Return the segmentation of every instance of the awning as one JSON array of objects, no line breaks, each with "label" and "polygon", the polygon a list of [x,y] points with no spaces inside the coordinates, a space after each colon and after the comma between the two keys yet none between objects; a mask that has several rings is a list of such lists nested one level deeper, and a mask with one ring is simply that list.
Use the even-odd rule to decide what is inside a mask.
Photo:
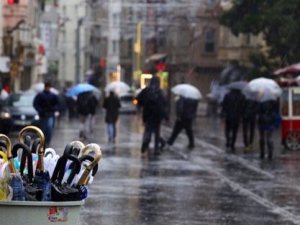
[{"label": "awning", "polygon": [[156,61],[162,59],[167,56],[167,54],[161,53],[157,53],[155,54],[154,54],[147,58],[146,61]]}]

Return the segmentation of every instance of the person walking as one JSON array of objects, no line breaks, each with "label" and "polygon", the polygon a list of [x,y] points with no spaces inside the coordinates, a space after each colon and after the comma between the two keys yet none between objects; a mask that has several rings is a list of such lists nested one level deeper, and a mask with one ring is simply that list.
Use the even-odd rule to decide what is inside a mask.
[{"label": "person walking", "polygon": [[164,119],[168,120],[167,109],[167,101],[165,96],[160,86],[160,82],[159,77],[153,76],[150,81],[148,86],[141,91],[137,97],[139,107],[142,108],[142,116],[144,124],[144,131],[142,144],[141,149],[142,154],[145,154],[148,150],[151,139],[152,134],[154,134],[154,154],[156,155],[160,154],[160,144],[164,144],[160,136],[160,128],[162,120]]},{"label": "person walking", "polygon": [[121,106],[119,97],[116,95],[114,91],[110,91],[109,94],[109,96],[105,98],[103,103],[103,107],[106,111],[105,118],[107,132],[108,138],[108,142],[111,143],[115,142],[115,139],[117,134],[116,123],[118,119],[119,113],[119,109]]},{"label": "person walking", "polygon": [[277,116],[279,112],[278,102],[275,100],[270,100],[259,103],[258,112],[258,121],[259,135],[260,157],[262,159],[264,159],[265,155],[265,147],[267,147],[268,153],[268,159],[272,159],[273,157],[273,150],[274,146],[272,136],[274,131],[276,127],[276,124]]},{"label": "person walking", "polygon": [[45,85],[44,90],[36,95],[33,102],[33,105],[37,112],[38,112],[40,120],[40,127],[43,132],[44,132],[45,136],[45,143],[48,148],[51,141],[53,131],[55,120],[55,113],[59,111],[60,107],[59,100],[58,96],[50,91],[51,86],[51,82],[45,82]]},{"label": "person walking", "polygon": [[79,116],[80,122],[79,137],[84,140],[86,140],[89,133],[91,133],[92,129],[91,125],[92,123],[92,115],[94,115],[98,102],[98,101],[93,92],[89,91],[90,92],[84,92],[78,95],[76,103],[77,107],[77,112]]},{"label": "person walking", "polygon": [[253,143],[255,134],[256,121],[257,119],[258,103],[256,100],[252,99],[246,97],[245,100],[244,108],[242,116],[243,137],[243,140],[246,153],[248,151],[252,151],[253,147]]},{"label": "person walking", "polygon": [[222,109],[221,110],[221,117],[226,120],[225,121],[225,130],[226,144],[226,148],[232,150],[230,151],[235,152],[235,144],[240,121],[242,117],[243,109],[244,107],[245,97],[239,89],[231,89],[224,97],[224,98],[221,104]]},{"label": "person walking", "polygon": [[189,143],[187,147],[189,148],[187,149],[193,149],[194,147],[194,136],[192,126],[193,122],[196,117],[197,110],[198,106],[198,100],[179,96],[179,97],[176,102],[176,120],[173,128],[172,133],[167,142],[167,144],[171,146],[172,145],[179,134],[183,129],[185,130],[188,138]]}]

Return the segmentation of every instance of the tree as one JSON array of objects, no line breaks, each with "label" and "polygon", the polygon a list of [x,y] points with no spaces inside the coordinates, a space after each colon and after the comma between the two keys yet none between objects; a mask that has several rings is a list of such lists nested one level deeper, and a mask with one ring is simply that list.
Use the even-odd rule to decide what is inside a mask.
[{"label": "tree", "polygon": [[[300,61],[300,41],[299,43],[300,25],[299,21],[300,15],[300,0],[241,0],[233,0],[232,8],[221,13],[220,20],[221,24],[230,28],[233,34],[237,35],[241,33],[258,35],[259,34],[263,34],[264,39],[268,47],[265,64],[269,67],[273,65],[277,67],[292,64]],[[257,59],[263,57],[260,53],[259,56],[252,56],[253,59]]]}]

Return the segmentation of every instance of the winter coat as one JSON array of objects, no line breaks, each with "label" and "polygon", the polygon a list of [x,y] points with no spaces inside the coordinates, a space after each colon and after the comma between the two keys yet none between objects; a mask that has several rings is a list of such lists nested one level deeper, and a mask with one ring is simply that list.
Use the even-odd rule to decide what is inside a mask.
[{"label": "winter coat", "polygon": [[76,105],[77,107],[77,111],[80,115],[84,115],[85,116],[90,114],[94,115],[95,113],[98,102],[97,98],[96,98],[92,92],[86,92],[79,94],[77,97]]},{"label": "winter coat", "polygon": [[166,119],[168,118],[167,111],[167,101],[165,96],[163,92],[159,87],[159,81],[155,77],[151,79],[150,84],[149,86],[145,88],[138,94],[137,98],[139,107],[143,108],[143,121],[146,122],[161,123],[162,119]]},{"label": "winter coat", "polygon": [[243,119],[246,120],[251,120],[256,118],[258,112],[259,104],[257,101],[249,99],[245,99],[243,114]]},{"label": "winter coat", "polygon": [[195,118],[196,116],[198,104],[198,100],[196,100],[188,98],[181,97],[177,100],[176,105],[176,114],[178,119],[183,120],[191,120]]},{"label": "winter coat", "polygon": [[225,117],[226,119],[231,120],[238,120],[242,117],[245,102],[245,98],[243,94],[239,90],[231,89],[230,92],[226,94],[223,101],[221,105],[222,107],[221,115]]},{"label": "winter coat", "polygon": [[57,110],[58,112],[60,108],[59,100],[57,95],[52,93],[49,91],[44,90],[44,91],[36,95],[34,99],[33,104],[34,107],[38,113],[40,118],[45,118],[54,116],[54,114]]},{"label": "winter coat", "polygon": [[110,96],[105,98],[103,104],[103,108],[107,109],[106,110],[105,121],[107,123],[114,123],[117,121],[119,114],[119,109],[121,106],[120,101],[118,97],[112,94]]},{"label": "winter coat", "polygon": [[259,103],[258,114],[258,121],[259,129],[262,130],[270,130],[274,129],[276,125],[276,121],[279,111],[279,109],[277,101],[273,100],[269,100],[261,103]]}]

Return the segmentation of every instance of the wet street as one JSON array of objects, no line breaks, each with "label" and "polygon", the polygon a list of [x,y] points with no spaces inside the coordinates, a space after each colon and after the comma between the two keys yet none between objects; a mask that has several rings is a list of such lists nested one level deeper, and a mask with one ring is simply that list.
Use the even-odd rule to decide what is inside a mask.
[{"label": "wet street", "polygon": [[[141,119],[136,115],[121,115],[118,124],[118,136],[115,144],[109,145],[107,141],[103,116],[99,114],[96,120],[95,132],[90,136],[89,142],[95,142],[101,145],[103,156],[99,166],[99,170],[90,188],[89,196],[81,212],[81,225],[164,225],[168,224],[179,225],[212,225],[216,224],[243,225],[247,224],[256,225],[279,225],[300,224],[300,183],[299,179],[300,169],[300,154],[296,152],[283,152],[279,143],[280,136],[276,135],[276,158],[271,161],[265,160],[261,161],[258,157],[258,149],[246,154],[242,152],[242,141],[238,141],[237,154],[225,153],[222,123],[218,125],[217,131],[211,130],[207,117],[199,117],[195,124],[196,148],[191,151],[186,150],[187,139],[184,133],[179,136],[174,145],[164,151],[156,158],[150,153],[148,157],[141,157],[140,150],[143,129]],[[56,128],[52,146],[60,152],[69,141],[78,139],[78,121],[61,120]],[[161,135],[166,138],[170,135],[172,123],[164,124]]]}]

